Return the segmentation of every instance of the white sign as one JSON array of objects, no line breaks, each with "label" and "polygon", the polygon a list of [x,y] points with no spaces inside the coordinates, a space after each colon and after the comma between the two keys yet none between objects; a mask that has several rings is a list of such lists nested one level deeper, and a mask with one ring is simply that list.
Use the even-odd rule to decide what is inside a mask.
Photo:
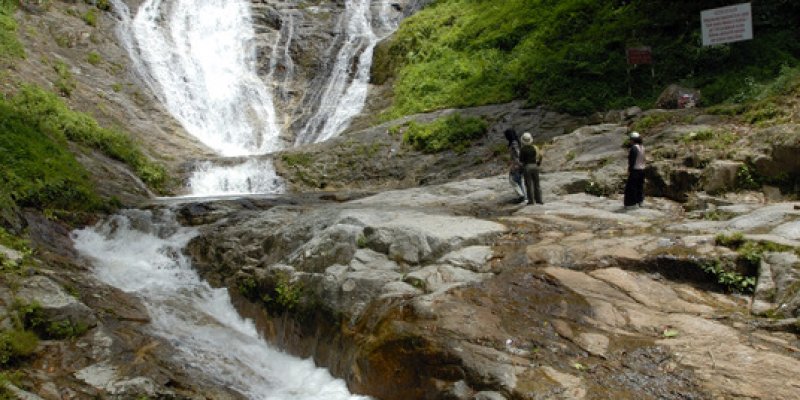
[{"label": "white sign", "polygon": [[703,45],[707,46],[747,40],[751,40],[753,36],[751,3],[738,4],[738,5],[706,10],[701,12]]}]

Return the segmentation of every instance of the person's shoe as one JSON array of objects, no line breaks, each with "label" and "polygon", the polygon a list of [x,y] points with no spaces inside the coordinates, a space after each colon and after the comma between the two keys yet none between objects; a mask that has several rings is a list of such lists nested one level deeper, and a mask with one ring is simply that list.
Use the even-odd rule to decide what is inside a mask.
[{"label": "person's shoe", "polygon": [[541,205],[545,204],[542,202],[537,202],[537,204]]},{"label": "person's shoe", "polygon": [[529,205],[533,205],[534,203],[535,202],[528,201],[527,204]]}]

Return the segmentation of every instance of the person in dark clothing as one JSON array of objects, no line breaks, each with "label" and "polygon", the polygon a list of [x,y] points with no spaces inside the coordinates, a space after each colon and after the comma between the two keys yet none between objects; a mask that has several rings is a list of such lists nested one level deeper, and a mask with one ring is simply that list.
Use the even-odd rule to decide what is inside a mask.
[{"label": "person in dark clothing", "polygon": [[540,185],[539,172],[539,166],[541,165],[542,157],[541,151],[533,144],[532,136],[529,132],[525,132],[521,138],[522,145],[520,149],[520,161],[524,178],[527,197],[527,204],[533,204],[535,202],[539,204],[543,204]]},{"label": "person in dark clothing", "polygon": [[509,179],[510,183],[517,193],[521,196],[524,202],[524,192],[522,178],[522,166],[519,161],[520,147],[519,137],[514,129],[505,129],[504,134],[507,141],[510,154],[509,169]]},{"label": "person in dark clothing", "polygon": [[642,143],[642,139],[638,132],[632,132],[630,135],[631,144],[628,156],[628,179],[625,186],[624,205],[627,208],[634,208],[643,205],[644,197],[644,190],[645,150]]}]

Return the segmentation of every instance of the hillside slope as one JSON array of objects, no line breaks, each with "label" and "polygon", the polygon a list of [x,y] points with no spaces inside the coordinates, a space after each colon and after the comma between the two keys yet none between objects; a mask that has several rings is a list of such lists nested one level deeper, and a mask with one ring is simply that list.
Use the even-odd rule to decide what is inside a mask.
[{"label": "hillside slope", "polygon": [[[678,83],[702,89],[705,104],[714,104],[729,100],[744,100],[754,84],[772,79],[783,66],[796,66],[800,55],[799,29],[795,22],[800,14],[800,3],[786,0],[753,1],[755,40],[712,47],[702,47],[700,37],[700,10],[728,5],[727,1],[707,0],[694,2],[585,0],[545,1],[514,0],[499,2],[487,0],[440,0],[405,21],[397,33],[377,50],[373,75],[375,83],[393,82],[394,102],[383,118],[452,107],[463,107],[525,99],[532,105],[544,104],[565,112],[580,114],[634,105],[649,106],[667,84]],[[627,68],[625,49],[632,46],[651,46],[655,67]]]}]

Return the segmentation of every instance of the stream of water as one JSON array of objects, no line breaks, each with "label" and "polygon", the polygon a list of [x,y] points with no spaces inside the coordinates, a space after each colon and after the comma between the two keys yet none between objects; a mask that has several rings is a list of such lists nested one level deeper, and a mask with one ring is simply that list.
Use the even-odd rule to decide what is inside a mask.
[{"label": "stream of water", "polygon": [[75,248],[93,261],[95,275],[105,283],[137,295],[147,307],[153,333],[167,340],[177,351],[177,360],[191,372],[197,373],[255,400],[324,400],[367,399],[349,394],[344,381],[333,378],[325,369],[317,368],[311,360],[303,360],[286,354],[268,345],[259,335],[252,321],[241,318],[233,307],[226,289],[214,289],[199,277],[182,250],[197,233],[194,229],[180,226],[170,211],[127,210],[94,227],[72,232]]}]

